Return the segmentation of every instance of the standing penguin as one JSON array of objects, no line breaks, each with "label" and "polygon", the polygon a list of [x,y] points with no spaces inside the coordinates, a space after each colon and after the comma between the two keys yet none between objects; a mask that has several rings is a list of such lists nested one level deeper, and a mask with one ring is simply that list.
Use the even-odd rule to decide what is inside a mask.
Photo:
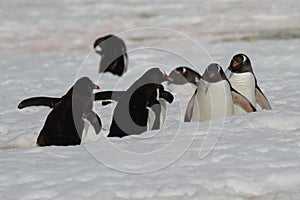
[{"label": "standing penguin", "polygon": [[[236,54],[232,59],[228,68],[225,73],[233,88],[235,89],[247,98],[252,104],[252,105],[256,106],[256,102],[263,109],[271,110],[271,106],[268,100],[259,87],[257,83],[257,80],[254,74],[252,66],[249,58],[244,54]],[[234,110],[235,114],[241,114],[245,113],[245,111],[236,106],[235,106]]]},{"label": "standing penguin", "polygon": [[101,57],[99,72],[99,73],[106,72],[110,72],[119,76],[122,76],[127,70],[128,61],[128,57],[126,51],[126,47],[124,41],[118,37],[114,35],[107,35],[100,38],[99,38],[94,42],[94,46],[93,46],[95,50]]},{"label": "standing penguin", "polygon": [[[158,96],[165,99],[170,103],[173,101],[173,95],[170,93],[162,89],[163,87],[161,83],[168,80],[172,80],[167,75],[158,68],[152,68],[146,72],[137,80],[132,84],[126,92],[120,95],[120,92],[117,92],[116,97],[112,92],[112,99],[117,99],[118,101],[113,113],[113,117],[109,132],[108,137],[124,137],[124,136],[140,134],[147,131],[147,127],[149,112],[149,108],[153,108],[157,118],[159,118],[160,109],[159,102],[157,99]],[[95,99],[103,100],[101,93],[95,93]],[[159,121],[156,119],[154,121],[154,128],[155,130],[158,126]]]},{"label": "standing penguin", "polygon": [[252,104],[242,95],[232,88],[229,82],[226,77],[224,72],[219,64],[213,63],[208,66],[203,75],[202,79],[200,79],[198,87],[193,96],[188,104],[186,112],[184,122],[193,121],[203,121],[210,120],[215,118],[229,116],[234,114],[233,103],[241,107],[248,112],[252,112],[256,110]]},{"label": "standing penguin", "polygon": [[174,79],[172,82],[168,81],[168,88],[172,91],[182,93],[193,93],[196,89],[198,84],[201,77],[201,75],[197,72],[188,67],[183,66],[179,67],[178,67],[172,71],[171,72],[168,76]]},{"label": "standing penguin", "polygon": [[[49,107],[53,106],[52,110],[49,114],[41,131],[37,139],[37,146],[44,146],[57,145],[61,146],[74,145],[79,145],[81,141],[82,132],[84,128],[84,123],[83,118],[87,119],[93,126],[97,135],[100,132],[102,125],[101,121],[98,115],[92,110],[93,106],[93,89],[99,89],[99,86],[93,84],[91,80],[87,77],[83,77],[76,81],[76,82],[63,97],[59,98],[53,98],[53,104],[48,104]],[[21,109],[27,106],[23,105],[29,100],[25,100],[20,103],[18,107]]]}]

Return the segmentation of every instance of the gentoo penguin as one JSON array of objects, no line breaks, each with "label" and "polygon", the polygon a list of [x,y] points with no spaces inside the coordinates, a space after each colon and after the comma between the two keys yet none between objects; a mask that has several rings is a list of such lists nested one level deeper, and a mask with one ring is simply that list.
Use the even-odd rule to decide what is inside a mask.
[{"label": "gentoo penguin", "polygon": [[[147,108],[149,112],[147,123],[147,131],[160,129],[162,128],[165,121],[166,113],[166,101],[170,103],[172,103],[173,99],[174,99],[173,95],[169,92],[164,90],[164,87],[160,84],[158,90],[157,88],[156,99],[158,101],[148,101],[147,106]],[[113,102],[118,102],[122,96],[126,94],[128,92],[126,91],[103,91],[95,94],[95,101],[102,101],[102,105],[104,106],[109,104]]]},{"label": "gentoo penguin", "polygon": [[223,71],[220,65],[213,63],[208,66],[199,82],[198,87],[193,96],[188,104],[186,112],[184,121],[203,121],[210,120],[215,118],[229,116],[234,114],[233,105],[234,104],[238,105],[244,109],[248,112],[252,112],[256,110],[252,104],[242,95],[232,88]]},{"label": "gentoo penguin", "polygon": [[168,82],[168,88],[172,91],[180,93],[194,93],[194,92],[196,89],[198,84],[201,77],[201,75],[197,72],[188,67],[182,66],[180,66],[170,72],[169,77],[173,78],[175,80],[171,82]]},{"label": "gentoo penguin", "polygon": [[[82,132],[84,127],[84,123],[83,118],[87,119],[93,126],[97,134],[100,132],[102,125],[101,121],[98,115],[92,110],[93,106],[93,89],[99,89],[99,86],[93,84],[91,80],[87,77],[83,77],[76,81],[76,82],[63,97],[59,98],[54,98],[53,105],[53,109],[49,114],[41,131],[37,139],[37,146],[44,146],[57,145],[61,146],[74,145],[79,145],[81,141]],[[18,107],[22,108],[27,106],[22,106],[22,101]]]},{"label": "gentoo penguin", "polygon": [[[264,109],[270,110],[271,108],[270,104],[266,97],[258,86],[256,77],[255,77],[251,63],[249,58],[244,54],[236,54],[232,59],[228,68],[225,73],[233,88],[239,92],[247,98],[252,104],[252,105],[256,106],[257,102],[261,108]],[[234,107],[235,114],[240,114],[245,113],[245,111],[236,106]]]},{"label": "gentoo penguin", "polygon": [[[173,95],[170,93],[162,89],[163,87],[161,83],[168,80],[172,80],[167,75],[158,68],[152,68],[146,72],[137,80],[132,84],[126,92],[121,95],[118,92],[115,97],[112,91],[112,99],[116,99],[118,100],[117,104],[114,109],[112,122],[110,128],[109,132],[108,137],[122,137],[130,135],[135,135],[140,134],[147,131],[147,127],[149,112],[149,107],[153,108],[155,105],[154,111],[158,116],[160,112],[160,107],[158,102],[157,97],[160,96],[165,99],[170,103],[173,101]],[[101,93],[95,93],[95,99],[103,100]],[[159,122],[155,119],[154,126],[157,128]]]},{"label": "gentoo penguin", "polygon": [[118,37],[114,35],[107,35],[105,36],[97,39],[94,43],[94,48],[95,50],[101,57],[99,72],[99,73],[106,72],[110,72],[113,74],[120,76],[127,71],[128,57],[126,51],[126,47],[124,41]]}]

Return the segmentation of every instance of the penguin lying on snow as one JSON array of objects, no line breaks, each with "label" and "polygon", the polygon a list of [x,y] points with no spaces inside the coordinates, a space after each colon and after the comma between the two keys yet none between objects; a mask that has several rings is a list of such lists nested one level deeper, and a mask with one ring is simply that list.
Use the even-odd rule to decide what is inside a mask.
[{"label": "penguin lying on snow", "polygon": [[[250,60],[245,54],[236,54],[232,59],[228,68],[225,72],[227,77],[231,84],[234,89],[235,89],[247,98],[255,107],[257,102],[263,110],[264,109],[270,110],[271,108],[270,104],[268,100],[259,87],[257,83],[257,80],[254,74]],[[236,115],[237,114],[241,114],[246,112],[242,110],[239,107],[235,106],[234,110]]]},{"label": "penguin lying on snow", "polygon": [[152,129],[157,129],[160,127],[160,123],[159,116],[161,112],[161,107],[159,101],[156,99],[159,97],[164,99],[170,103],[172,103],[174,97],[170,92],[165,91],[161,83],[168,80],[173,80],[158,68],[152,68],[146,72],[137,80],[132,84],[126,92],[122,91],[113,92],[113,91],[100,92],[95,94],[95,100],[104,100],[109,99],[116,100],[117,104],[115,108],[113,113],[113,117],[109,132],[108,137],[124,137],[124,136],[140,134],[146,131],[148,126],[149,118],[149,108],[153,109],[155,114],[155,118]]},{"label": "penguin lying on snow", "polygon": [[[87,119],[93,126],[97,134],[100,132],[102,125],[101,121],[98,115],[92,110],[93,106],[93,89],[99,89],[99,86],[93,84],[91,80],[87,77],[83,77],[76,81],[74,85],[63,97],[59,98],[53,98],[52,101],[47,101],[52,99],[51,98],[43,97],[38,97],[40,101],[46,100],[50,108],[53,108],[49,114],[41,131],[37,139],[37,146],[44,146],[57,145],[61,146],[74,145],[79,145],[81,141],[82,132],[84,128],[84,123],[83,118]],[[21,102],[18,107],[21,109],[28,106],[32,100],[33,99],[27,100]],[[40,102],[37,100],[36,104]]]},{"label": "penguin lying on snow", "polygon": [[232,88],[223,71],[221,67],[218,64],[214,63],[208,66],[199,82],[198,87],[188,104],[186,111],[184,122],[193,121],[203,121],[210,120],[215,118],[229,116],[234,114],[233,104],[237,105],[241,107],[247,112],[252,112],[256,111],[255,107],[250,103],[248,99]]},{"label": "penguin lying on snow", "polygon": [[169,77],[173,78],[175,80],[173,81],[168,81],[168,88],[172,91],[182,93],[193,93],[196,89],[198,84],[201,77],[201,75],[197,72],[187,67],[181,66],[182,67],[177,67],[177,68],[170,72]]},{"label": "penguin lying on snow", "polygon": [[122,39],[116,36],[112,35],[107,35],[97,39],[94,43],[94,48],[95,50],[101,57],[99,72],[99,73],[106,72],[110,72],[119,76],[120,76],[127,71],[128,57],[126,52],[126,48],[125,44]]}]

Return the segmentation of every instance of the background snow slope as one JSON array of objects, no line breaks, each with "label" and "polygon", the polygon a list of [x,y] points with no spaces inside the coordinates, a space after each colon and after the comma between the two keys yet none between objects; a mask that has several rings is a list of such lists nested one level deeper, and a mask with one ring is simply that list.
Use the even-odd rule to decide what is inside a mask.
[{"label": "background snow slope", "polygon": [[[0,65],[2,70],[0,74],[0,199],[187,199],[300,199],[300,123],[299,54],[300,50],[299,29],[299,1],[261,1],[255,0],[250,2],[234,0],[194,1],[122,1],[98,2],[90,0],[82,1],[56,1],[46,2],[34,1],[1,1]],[[100,103],[95,103],[95,109],[101,117],[104,127],[101,135],[97,136],[90,129],[85,145],[70,147],[57,147],[35,148],[35,140],[50,109],[45,108],[34,108],[18,110],[17,105],[24,98],[37,95],[62,96],[79,76],[88,75],[105,90],[116,88],[125,89],[150,66],[159,65],[169,72],[174,68],[182,64],[192,64],[201,74],[210,62],[217,61],[225,69],[233,55],[239,52],[246,53],[251,59],[260,86],[269,99],[273,107],[273,111],[265,111],[199,123],[180,123],[190,94],[176,94],[175,102],[168,106],[168,117],[163,131],[144,133],[142,139],[132,137],[107,141],[104,136],[108,131],[111,119],[112,106],[102,107]],[[94,40],[99,36],[111,33],[117,33],[142,26],[156,26],[170,28],[184,33],[193,38],[205,48],[209,54],[182,35],[171,31],[154,29],[129,31],[121,34],[131,52],[129,56],[129,71],[122,79],[106,73],[100,77],[97,73],[99,58],[91,51]],[[122,157],[115,152],[115,146],[133,154]],[[217,138],[219,143],[210,151]],[[167,52],[154,48],[165,48]],[[206,152],[211,153],[203,158]],[[179,58],[175,53],[183,57]]]}]

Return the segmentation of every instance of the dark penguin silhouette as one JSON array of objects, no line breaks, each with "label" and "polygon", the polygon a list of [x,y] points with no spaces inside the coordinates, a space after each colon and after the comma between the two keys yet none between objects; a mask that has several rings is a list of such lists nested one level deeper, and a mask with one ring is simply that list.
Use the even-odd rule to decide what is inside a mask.
[{"label": "dark penguin silhouette", "polygon": [[119,76],[120,76],[127,71],[128,57],[126,51],[126,47],[124,41],[118,37],[113,35],[107,35],[105,36],[97,39],[94,43],[94,48],[95,50],[101,57],[99,72],[99,73],[106,72],[110,72]]},{"label": "dark penguin silhouette", "polygon": [[[53,107],[52,111],[48,115],[44,125],[37,139],[37,146],[44,146],[57,145],[61,146],[74,145],[79,145],[81,141],[82,132],[84,128],[84,123],[83,118],[87,119],[93,126],[97,134],[100,132],[102,125],[101,121],[98,115],[92,110],[93,106],[93,89],[99,89],[99,86],[93,84],[91,80],[87,77],[83,77],[78,80],[74,85],[62,98],[57,98],[37,97],[37,99],[44,100],[48,103],[46,106]],[[30,99],[21,102],[18,107],[21,108],[25,108]]]},{"label": "dark penguin silhouette", "polygon": [[[259,87],[257,83],[257,80],[253,71],[253,70],[250,59],[244,54],[239,53],[241,54],[236,54],[232,59],[228,68],[225,72],[233,88],[234,88],[246,97],[248,98],[251,103],[255,106],[257,102],[262,109],[264,109],[271,110],[271,106],[268,100],[262,91]],[[238,114],[242,113],[239,109],[235,109],[235,112]]]},{"label": "dark penguin silhouette", "polygon": [[161,83],[168,80],[173,80],[158,68],[152,68],[146,72],[136,81],[132,84],[126,92],[117,91],[116,93],[111,91],[96,93],[95,96],[95,100],[99,100],[112,99],[118,101],[113,113],[112,123],[110,127],[110,131],[107,137],[124,137],[124,136],[140,134],[147,131],[147,123],[149,111],[148,108],[153,108],[156,116],[156,118],[153,126],[155,130],[159,126],[157,118],[160,113],[160,109],[159,102],[157,99],[159,97],[164,99],[170,103],[172,103],[173,99],[174,98],[172,94],[164,90]]}]

